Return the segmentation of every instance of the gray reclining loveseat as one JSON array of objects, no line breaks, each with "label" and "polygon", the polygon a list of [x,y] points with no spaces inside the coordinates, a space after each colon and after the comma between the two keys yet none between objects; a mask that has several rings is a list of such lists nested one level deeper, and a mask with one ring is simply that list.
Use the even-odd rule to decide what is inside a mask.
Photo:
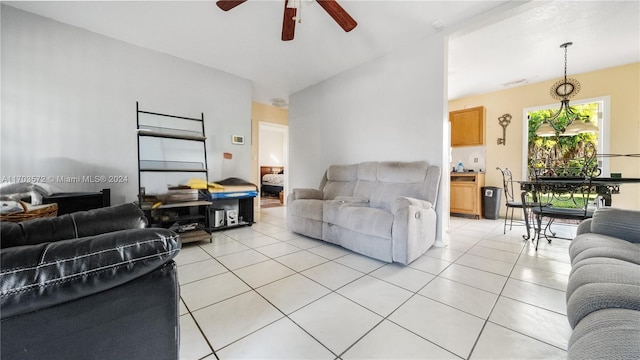
[{"label": "gray reclining loveseat", "polygon": [[422,161],[415,162],[370,162],[348,165],[332,165],[327,169],[318,189],[294,189],[288,198],[287,219],[288,227],[291,231],[339,245],[359,253],[384,261],[408,264],[424,253],[435,242],[436,232],[436,218],[435,207],[441,175],[441,168]]},{"label": "gray reclining loveseat", "polygon": [[568,319],[573,331],[568,344],[568,359],[640,359],[640,211],[609,208],[600,208],[594,214],[592,219],[585,220],[579,225],[576,236],[571,242],[569,250],[572,266],[566,294]]}]

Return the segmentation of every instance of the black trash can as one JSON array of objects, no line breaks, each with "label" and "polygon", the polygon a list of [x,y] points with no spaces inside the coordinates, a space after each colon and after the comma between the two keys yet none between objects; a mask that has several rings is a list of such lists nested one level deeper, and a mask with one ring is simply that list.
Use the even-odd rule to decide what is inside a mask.
[{"label": "black trash can", "polygon": [[481,187],[482,195],[482,203],[483,217],[487,219],[498,219],[501,201],[501,195],[502,189],[498,187]]}]

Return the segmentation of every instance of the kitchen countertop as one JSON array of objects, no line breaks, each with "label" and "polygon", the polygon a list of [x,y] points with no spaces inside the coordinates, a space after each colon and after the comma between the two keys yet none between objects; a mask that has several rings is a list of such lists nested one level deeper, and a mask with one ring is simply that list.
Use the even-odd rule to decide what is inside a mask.
[{"label": "kitchen countertop", "polygon": [[467,171],[463,172],[450,172],[450,175],[458,175],[475,174],[485,174],[485,172],[483,171],[479,172],[475,171]]}]

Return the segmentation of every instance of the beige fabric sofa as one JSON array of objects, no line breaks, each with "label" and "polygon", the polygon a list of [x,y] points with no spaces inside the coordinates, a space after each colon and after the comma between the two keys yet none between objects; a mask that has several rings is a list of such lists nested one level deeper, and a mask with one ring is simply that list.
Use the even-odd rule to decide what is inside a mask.
[{"label": "beige fabric sofa", "polygon": [[370,162],[348,165],[331,165],[324,174],[319,189],[294,189],[288,198],[287,217],[288,227],[291,231],[339,245],[367,256],[387,262],[398,262],[407,265],[424,253],[435,242],[436,232],[436,218],[435,207],[441,175],[441,168],[422,161],[415,162]]}]

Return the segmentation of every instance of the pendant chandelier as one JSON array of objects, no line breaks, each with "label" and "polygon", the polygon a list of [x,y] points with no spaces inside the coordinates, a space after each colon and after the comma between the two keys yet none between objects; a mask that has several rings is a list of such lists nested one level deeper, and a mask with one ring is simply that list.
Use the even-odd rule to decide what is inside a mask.
[{"label": "pendant chandelier", "polygon": [[547,118],[543,119],[543,121],[536,131],[536,135],[541,137],[560,136],[574,136],[581,133],[590,132],[598,132],[598,128],[590,121],[589,116],[577,113],[569,104],[569,99],[576,95],[580,89],[580,83],[575,79],[571,78],[567,78],[567,48],[572,45],[572,42],[568,42],[559,46],[564,49],[564,78],[556,82],[551,88],[550,92],[552,97],[561,101],[560,108],[554,114]]}]

